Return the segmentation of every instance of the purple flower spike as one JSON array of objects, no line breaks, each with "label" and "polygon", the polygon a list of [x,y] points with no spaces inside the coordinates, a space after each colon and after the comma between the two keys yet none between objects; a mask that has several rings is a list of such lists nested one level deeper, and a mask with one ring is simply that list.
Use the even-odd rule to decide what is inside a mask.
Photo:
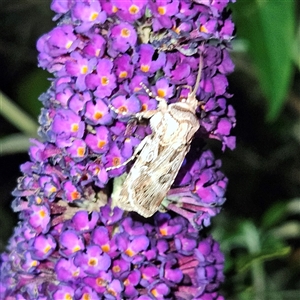
[{"label": "purple flower spike", "polygon": [[[56,14],[57,26],[37,41],[39,65],[52,74],[51,87],[38,98],[44,104],[39,119],[39,133],[44,141],[33,141],[29,151],[30,160],[21,166],[22,175],[13,194],[15,198],[12,205],[14,211],[19,212],[20,221],[9,242],[7,252],[0,255],[0,299],[106,299],[110,300],[193,299],[223,299],[217,291],[224,278],[223,273],[224,258],[217,243],[210,238],[204,238],[201,229],[211,224],[211,218],[219,213],[224,202],[228,180],[220,170],[222,162],[202,147],[211,138],[219,140],[222,149],[235,147],[235,137],[230,134],[236,123],[234,108],[228,104],[229,93],[227,75],[235,69],[228,52],[234,29],[230,14],[226,9],[229,0],[220,1],[202,0],[79,0],[52,0],[51,7]],[[143,162],[141,168],[146,166],[150,175],[155,174],[151,151],[152,143],[147,143],[136,156],[132,157],[141,142],[152,133],[157,159],[161,168],[167,163],[159,156],[167,151],[177,156],[174,145],[160,144],[161,139],[172,130],[177,118],[186,116],[187,110],[194,114],[201,128],[196,134],[200,143],[191,143],[191,149],[181,161],[182,165],[170,189],[162,191],[165,197],[154,216],[146,219],[133,212],[125,212],[119,208],[119,191],[125,196],[132,187],[132,177],[139,177],[139,164],[131,171],[132,164]],[[188,108],[187,96],[197,97],[198,105],[196,109]],[[177,137],[186,136],[187,119]],[[151,128],[147,119],[152,113],[156,121]],[[200,82],[196,82],[201,60],[202,66]],[[134,117],[140,112],[145,114],[145,121]],[[137,205],[136,199],[127,198],[133,208]],[[129,195],[136,195],[144,192],[142,187]],[[183,145],[186,151],[190,146],[188,141]],[[197,84],[199,90],[191,94]],[[181,110],[174,110],[176,102]],[[128,172],[126,186],[123,179]]]}]

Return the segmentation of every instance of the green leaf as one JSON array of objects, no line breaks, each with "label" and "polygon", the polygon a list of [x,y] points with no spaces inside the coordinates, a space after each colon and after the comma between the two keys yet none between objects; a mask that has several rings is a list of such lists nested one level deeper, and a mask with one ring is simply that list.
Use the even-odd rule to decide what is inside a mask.
[{"label": "green leaf", "polygon": [[273,226],[278,224],[282,221],[287,217],[287,212],[288,202],[279,202],[274,204],[263,214],[261,227],[265,229],[273,227]]},{"label": "green leaf", "polygon": [[20,133],[15,133],[17,134],[12,134],[8,136],[6,136],[0,139],[0,156],[19,153],[24,152],[28,152],[29,147],[30,143],[29,139],[37,136],[30,136]]},{"label": "green leaf", "polygon": [[258,262],[263,263],[263,262],[285,257],[291,252],[291,248],[289,247],[282,247],[284,248],[276,249],[272,249],[261,251],[260,253],[256,254],[249,254],[241,256],[237,258],[237,273],[243,273],[249,271],[252,266],[255,262]]},{"label": "green leaf", "polygon": [[295,37],[295,23],[296,1],[292,0],[250,0],[240,0],[233,7],[233,11],[235,18],[237,29],[237,35],[248,40],[249,44],[249,50],[255,64],[258,78],[262,91],[268,102],[268,110],[267,119],[270,121],[274,120],[279,114],[284,104],[291,82],[293,70],[293,48]]},{"label": "green leaf", "polygon": [[300,235],[300,222],[294,221],[287,221],[287,222],[281,225],[276,228],[275,228],[270,232],[278,239],[299,239]]}]

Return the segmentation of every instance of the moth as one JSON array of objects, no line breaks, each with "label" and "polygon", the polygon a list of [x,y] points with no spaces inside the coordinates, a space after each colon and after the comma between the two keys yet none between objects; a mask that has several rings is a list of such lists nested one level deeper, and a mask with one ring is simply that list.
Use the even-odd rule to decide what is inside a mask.
[{"label": "moth", "polygon": [[154,213],[158,211],[163,200],[167,194],[177,175],[185,157],[189,150],[194,135],[200,126],[199,121],[196,115],[196,110],[199,105],[196,95],[200,83],[203,61],[202,54],[200,57],[199,68],[194,89],[190,86],[181,86],[181,88],[189,88],[188,96],[175,103],[167,104],[165,99],[154,95],[142,82],[141,85],[149,96],[156,99],[158,103],[157,109],[141,112],[134,115],[139,120],[145,118],[149,120],[152,133],[144,138],[135,150],[132,156],[120,166],[107,168],[107,171],[126,165],[131,160],[136,159],[125,180],[119,192],[113,193],[112,206],[117,206],[126,211],[134,211],[146,218],[151,217]]}]

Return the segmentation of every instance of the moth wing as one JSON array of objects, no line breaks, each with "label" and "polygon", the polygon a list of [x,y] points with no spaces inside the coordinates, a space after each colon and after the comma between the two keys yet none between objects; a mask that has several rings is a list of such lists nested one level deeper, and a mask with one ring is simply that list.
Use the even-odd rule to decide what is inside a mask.
[{"label": "moth wing", "polygon": [[156,160],[152,162],[151,167],[144,170],[142,176],[137,177],[131,184],[131,192],[130,203],[134,210],[146,218],[152,216],[159,208],[162,202],[174,181],[185,157],[185,156],[189,149],[189,145],[186,145],[183,150],[181,147],[180,151],[170,151],[169,147],[165,148],[159,155]]},{"label": "moth wing", "polygon": [[[155,141],[152,143],[145,143],[145,144],[130,170],[130,171],[122,185],[121,190],[119,194],[118,201],[114,204],[124,210],[129,211],[136,211],[135,207],[131,205],[131,200],[134,196],[132,191],[134,190],[133,185],[135,181],[139,178],[143,178],[147,174],[148,166],[155,160],[157,156],[159,143]],[[147,140],[151,141],[154,140],[150,138]]]}]

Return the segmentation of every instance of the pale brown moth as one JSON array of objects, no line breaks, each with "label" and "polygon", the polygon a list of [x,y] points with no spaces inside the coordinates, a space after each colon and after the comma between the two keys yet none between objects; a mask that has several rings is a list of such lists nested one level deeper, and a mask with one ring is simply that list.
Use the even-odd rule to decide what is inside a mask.
[{"label": "pale brown moth", "polygon": [[[158,106],[156,110],[145,111],[136,114],[135,117],[140,120],[144,118],[150,119],[151,134],[145,137],[135,150],[134,155],[120,166],[124,166],[131,160],[136,159],[123,184],[119,193],[114,193],[112,201],[112,206],[117,206],[126,211],[134,211],[145,217],[150,217],[157,211],[158,211],[163,200],[166,196],[177,175],[185,157],[189,150],[191,142],[196,132],[200,127],[196,112],[199,102],[196,97],[196,93],[199,87],[200,83],[203,61],[201,54],[200,56],[199,69],[194,89],[190,86],[181,86],[190,89],[188,96],[179,102],[173,103],[168,105],[165,99],[160,97],[155,97],[149,89],[142,83],[141,84],[149,96],[155,98],[158,102]],[[120,167],[107,167],[107,171]],[[110,107],[117,113],[117,109]]]}]

